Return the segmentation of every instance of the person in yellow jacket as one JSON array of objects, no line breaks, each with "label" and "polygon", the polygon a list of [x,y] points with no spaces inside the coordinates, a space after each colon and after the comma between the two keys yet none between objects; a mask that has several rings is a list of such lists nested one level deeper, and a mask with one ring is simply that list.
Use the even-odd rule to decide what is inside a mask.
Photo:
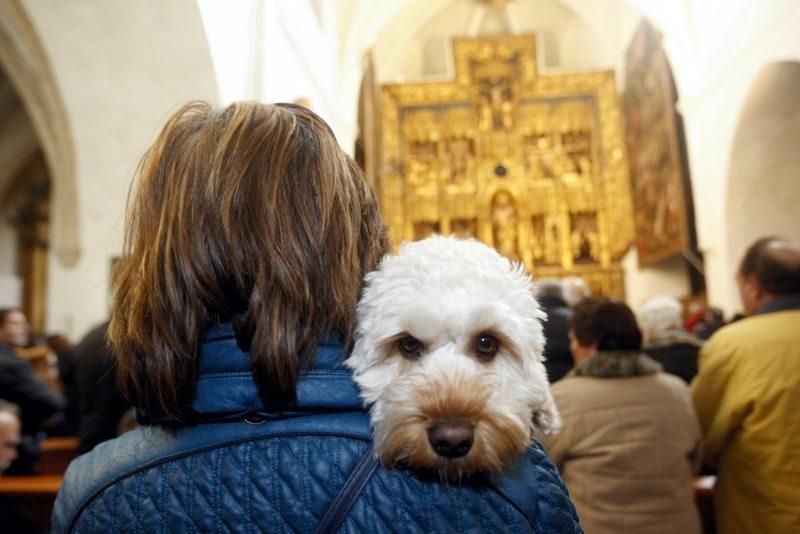
[{"label": "person in yellow jacket", "polygon": [[749,247],[741,263],[737,278],[746,318],[719,330],[703,347],[700,354],[698,374],[690,386],[704,437],[704,457],[707,464],[719,468],[714,498],[718,532],[800,532],[800,249],[778,238],[762,238]]}]

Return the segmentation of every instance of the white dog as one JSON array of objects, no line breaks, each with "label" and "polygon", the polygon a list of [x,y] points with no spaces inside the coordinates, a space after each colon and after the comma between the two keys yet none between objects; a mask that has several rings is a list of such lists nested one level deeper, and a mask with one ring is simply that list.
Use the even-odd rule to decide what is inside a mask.
[{"label": "white dog", "polygon": [[377,270],[367,275],[364,293],[358,306],[359,323],[354,351],[345,364],[352,369],[366,407],[370,407],[376,452],[384,465],[400,464],[437,471],[442,478],[457,479],[479,471],[500,471],[529,446],[535,423],[544,433],[554,430],[561,424],[550,391],[542,356],[544,344],[541,322],[544,316],[535,298],[533,284],[521,265],[512,264],[493,249],[476,241],[437,236],[403,246],[399,255],[385,257]]}]

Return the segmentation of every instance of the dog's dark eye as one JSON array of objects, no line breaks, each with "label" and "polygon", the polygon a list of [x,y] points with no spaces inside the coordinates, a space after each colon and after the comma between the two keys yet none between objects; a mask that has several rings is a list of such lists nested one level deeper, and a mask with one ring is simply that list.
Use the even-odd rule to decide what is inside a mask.
[{"label": "dog's dark eye", "polygon": [[496,337],[488,334],[481,334],[478,338],[476,344],[476,353],[479,358],[486,361],[491,360],[497,352],[499,347],[499,343]]},{"label": "dog's dark eye", "polygon": [[407,336],[400,339],[398,343],[400,350],[405,357],[415,359],[420,357],[424,345],[417,339],[411,336]]}]

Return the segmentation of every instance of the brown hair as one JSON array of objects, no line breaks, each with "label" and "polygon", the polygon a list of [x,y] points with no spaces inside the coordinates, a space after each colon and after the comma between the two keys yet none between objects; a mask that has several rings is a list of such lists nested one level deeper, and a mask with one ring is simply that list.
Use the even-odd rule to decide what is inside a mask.
[{"label": "brown hair", "polygon": [[363,275],[374,267],[388,247],[376,201],[355,164],[341,151],[328,125],[312,111],[290,104],[235,103],[220,111],[198,102],[186,105],[173,115],[138,165],[138,187],[129,202],[125,253],[120,262],[109,336],[119,361],[118,372],[123,393],[146,414],[159,414],[176,421],[184,419],[193,398],[200,346],[208,329],[217,322],[232,321],[240,347],[250,353],[254,379],[264,404],[280,408],[294,400],[299,371],[310,362],[324,332],[336,332],[349,344],[355,325],[355,310]]},{"label": "brown hair", "polygon": [[774,236],[760,238],[749,246],[740,264],[739,273],[744,278],[754,276],[765,291],[773,295],[791,295],[800,294],[800,250],[782,239]]},{"label": "brown hair", "polygon": [[640,350],[642,342],[642,335],[632,311],[627,305],[621,302],[605,298],[587,298],[579,303],[575,308],[570,323],[570,327],[575,337],[582,346],[589,346],[597,342],[597,350]]}]

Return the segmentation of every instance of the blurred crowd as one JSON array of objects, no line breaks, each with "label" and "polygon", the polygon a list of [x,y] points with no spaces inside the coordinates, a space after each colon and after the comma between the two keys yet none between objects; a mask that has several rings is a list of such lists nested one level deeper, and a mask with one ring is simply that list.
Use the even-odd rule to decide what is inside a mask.
[{"label": "blurred crowd", "polygon": [[13,456],[9,451],[4,471],[6,475],[36,474],[40,443],[48,436],[77,436],[79,440],[78,454],[91,450],[96,444],[117,436],[122,418],[131,408],[118,391],[114,369],[114,361],[105,341],[108,323],[101,324],[87,334],[81,342],[74,346],[63,335],[53,335],[41,340],[32,338],[26,317],[20,309],[0,309],[0,406],[9,407],[0,414],[18,419],[18,435],[9,437],[5,443],[15,443]]},{"label": "blurred crowd", "polygon": [[586,285],[577,280],[539,280],[539,301],[549,317],[545,326],[547,367],[555,399],[564,423],[559,433],[540,437],[563,476],[586,532],[632,532],[655,531],[697,532],[700,527],[693,497],[692,478],[700,473],[717,475],[714,491],[716,529],[721,532],[800,532],[800,329],[800,249],[780,238],[766,237],[752,244],[740,262],[737,281],[744,311],[726,322],[719,308],[685,305],[666,294],[649,299],[634,311],[622,302],[591,297]]},{"label": "blurred crowd", "polygon": [[[693,533],[701,530],[694,499],[693,478],[702,473],[718,475],[715,491],[716,521],[720,531],[783,531],[787,524],[800,528],[800,419],[797,415],[800,395],[800,250],[779,238],[763,238],[752,245],[742,260],[737,279],[745,312],[725,320],[720,309],[684,303],[666,294],[648,300],[633,310],[622,302],[594,296],[581,278],[538,280],[538,299],[547,316],[545,363],[564,426],[556,434],[538,436],[561,472],[586,532],[646,531],[652,525],[671,525],[670,530]],[[78,455],[134,426],[131,409],[117,388],[114,359],[106,343],[108,323],[100,324],[73,347],[64,336],[54,335],[44,340],[32,340],[25,315],[18,309],[1,309],[0,314],[0,469],[6,474],[35,474],[39,443],[48,436],[73,435],[79,438]],[[0,505],[0,515],[9,512]]]}]

